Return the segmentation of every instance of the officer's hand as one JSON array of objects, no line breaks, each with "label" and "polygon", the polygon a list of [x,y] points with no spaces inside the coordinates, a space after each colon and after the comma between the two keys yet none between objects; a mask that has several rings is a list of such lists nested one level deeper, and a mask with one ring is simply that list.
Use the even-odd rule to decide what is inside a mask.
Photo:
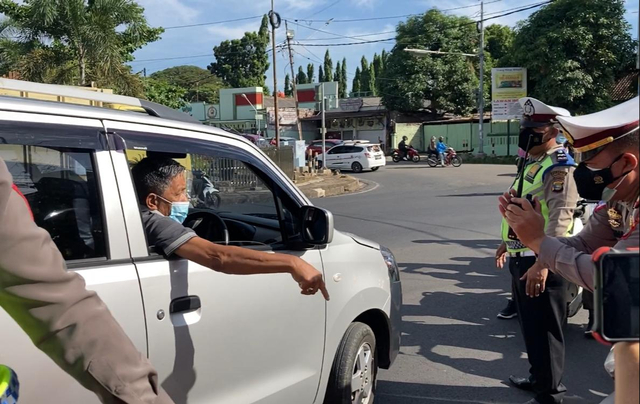
[{"label": "officer's hand", "polygon": [[549,272],[547,268],[543,268],[537,261],[527,272],[520,280],[522,281],[526,281],[526,295],[531,298],[538,297],[545,292],[546,288],[546,282]]},{"label": "officer's hand", "polygon": [[504,218],[504,216],[507,208],[511,202],[512,198],[516,196],[516,192],[517,193],[515,189],[510,189],[509,191],[504,193],[503,195],[499,197],[499,201],[498,199],[499,204],[498,206],[500,211]]},{"label": "officer's hand", "polygon": [[330,299],[322,274],[304,260],[295,257],[293,267],[292,276],[296,282],[298,282],[302,295],[315,295],[319,289],[327,301]]},{"label": "officer's hand", "polygon": [[502,242],[496,251],[496,264],[497,268],[503,269],[506,262],[507,256],[507,246],[505,242]]},{"label": "officer's hand", "polygon": [[545,236],[545,220],[541,212],[541,204],[537,197],[534,200],[535,209],[527,199],[519,198],[512,198],[511,202],[506,209],[505,213],[505,217],[509,225],[517,235],[520,242],[537,253],[539,253],[540,245]]}]

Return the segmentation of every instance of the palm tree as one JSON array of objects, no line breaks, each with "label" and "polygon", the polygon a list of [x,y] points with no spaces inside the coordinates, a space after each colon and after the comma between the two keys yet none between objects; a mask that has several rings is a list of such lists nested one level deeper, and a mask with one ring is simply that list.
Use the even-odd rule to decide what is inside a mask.
[{"label": "palm tree", "polygon": [[[145,44],[158,39],[163,29],[149,28],[143,14],[143,8],[131,0],[32,0],[22,5],[18,5],[11,0],[0,0],[0,11],[11,18],[26,43],[38,43],[22,59],[38,60],[43,64],[35,64],[25,61],[23,67],[28,75],[61,84],[74,84],[85,85],[90,81],[94,81],[101,85],[116,87],[126,94],[140,92],[142,88],[139,78],[132,77],[131,70],[125,63],[132,59],[131,54]],[[59,67],[52,73],[50,67]],[[75,68],[69,69],[71,63]]]}]

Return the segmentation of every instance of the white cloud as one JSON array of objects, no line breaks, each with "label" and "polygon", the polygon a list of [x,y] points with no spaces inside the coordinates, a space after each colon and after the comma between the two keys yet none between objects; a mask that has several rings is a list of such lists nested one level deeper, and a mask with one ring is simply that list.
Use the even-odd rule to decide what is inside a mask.
[{"label": "white cloud", "polygon": [[259,22],[252,22],[241,25],[227,24],[223,24],[211,26],[206,29],[210,34],[214,35],[215,38],[220,38],[221,40],[234,39],[240,39],[247,32],[254,32],[258,30],[260,25],[259,26]]},{"label": "white cloud", "polygon": [[171,26],[177,23],[186,23],[193,22],[201,13],[198,9],[190,7],[178,0],[139,0],[138,3],[145,8],[145,15],[150,23],[153,25]]}]

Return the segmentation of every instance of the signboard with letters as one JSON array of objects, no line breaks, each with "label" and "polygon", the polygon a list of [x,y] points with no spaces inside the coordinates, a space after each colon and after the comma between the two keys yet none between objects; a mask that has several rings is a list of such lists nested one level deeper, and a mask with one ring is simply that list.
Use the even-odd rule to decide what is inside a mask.
[{"label": "signboard with letters", "polygon": [[527,96],[527,72],[526,68],[516,67],[508,68],[492,68],[492,120],[497,121],[515,119],[520,119],[522,114],[522,110],[518,102],[519,99]]}]

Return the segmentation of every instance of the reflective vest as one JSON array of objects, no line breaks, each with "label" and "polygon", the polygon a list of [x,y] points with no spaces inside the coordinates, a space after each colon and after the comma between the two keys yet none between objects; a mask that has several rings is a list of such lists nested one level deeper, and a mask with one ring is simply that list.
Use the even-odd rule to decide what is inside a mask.
[{"label": "reflective vest", "polygon": [[0,365],[0,404],[15,404],[18,402],[19,390],[19,384],[17,376],[13,370],[3,365]]},{"label": "reflective vest", "polygon": [[[545,220],[545,229],[549,219],[549,210],[545,198],[545,177],[554,168],[560,166],[575,166],[575,162],[566,152],[565,148],[560,148],[549,154],[547,154],[540,159],[528,163],[523,170],[525,176],[522,197],[529,195],[533,197],[538,197],[541,205],[541,212]],[[506,243],[508,252],[512,253],[525,252],[530,250],[518,240],[509,237],[509,225],[503,217],[501,230],[502,234],[502,240]],[[520,173],[510,188],[517,189],[520,181]],[[571,225],[566,232],[567,237],[571,232]]]}]

